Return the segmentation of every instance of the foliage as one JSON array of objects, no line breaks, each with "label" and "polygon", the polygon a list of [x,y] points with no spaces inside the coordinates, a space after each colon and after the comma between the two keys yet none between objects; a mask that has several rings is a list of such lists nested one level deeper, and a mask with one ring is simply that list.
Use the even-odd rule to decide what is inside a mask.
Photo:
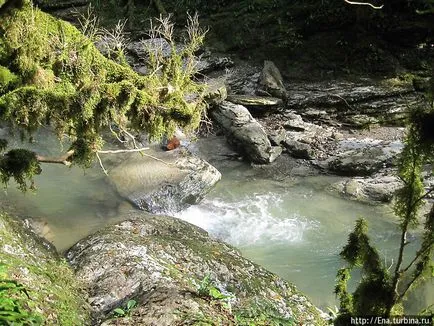
[{"label": "foliage", "polygon": [[[14,179],[18,185],[19,189],[24,192],[30,187],[30,189],[34,189],[34,185],[33,176],[40,174],[41,170],[40,165],[34,153],[24,149],[13,149],[0,157],[0,181],[6,186],[9,182],[10,178]],[[4,140],[0,140],[4,146],[0,146],[0,152],[5,150],[6,143]],[[31,182],[29,187],[27,183],[28,179]]]},{"label": "foliage", "polygon": [[132,311],[137,305],[137,301],[133,300],[129,300],[126,305],[125,308],[117,308],[113,310],[114,316],[117,317],[125,317],[130,315]]},{"label": "foliage", "polygon": [[[434,265],[432,259],[434,248],[434,206],[426,216],[420,247],[414,256],[405,267],[404,262],[405,249],[408,243],[407,232],[420,224],[419,213],[423,200],[434,188],[425,192],[422,181],[422,172],[424,165],[431,161],[434,150],[434,139],[432,126],[434,121],[434,107],[426,109],[417,107],[413,109],[410,114],[409,125],[404,148],[400,156],[398,172],[404,186],[397,192],[394,207],[394,211],[400,221],[399,225],[401,233],[398,256],[395,265],[387,268],[380,258],[376,249],[371,245],[367,232],[366,222],[362,219],[357,221],[354,231],[350,233],[347,244],[341,253],[341,257],[347,262],[347,266],[338,271],[335,291],[340,301],[340,314],[335,321],[335,325],[346,325],[350,316],[372,315],[388,317],[392,314],[402,313],[402,302],[408,292],[424,279],[433,277]],[[357,267],[361,270],[362,278],[353,294],[348,293],[347,283],[350,278],[352,270]]]},{"label": "foliage", "polygon": [[0,263],[0,323],[3,325],[42,325],[42,318],[39,314],[28,311],[30,297],[25,287],[15,280],[7,279],[6,265]]},{"label": "foliage", "polygon": [[[192,80],[192,75],[195,71],[192,64],[194,53],[203,41],[204,33],[196,24],[197,20],[190,19],[187,26],[186,46],[178,50],[170,34],[160,35],[169,40],[173,49],[172,56],[163,60],[154,60],[152,64],[158,63],[158,71],[154,70],[147,76],[137,75],[119,56],[115,58],[120,64],[103,56],[95,47],[92,41],[67,22],[61,21],[33,7],[29,1],[26,1],[21,9],[14,8],[0,15],[0,119],[14,128],[31,135],[43,125],[50,125],[60,139],[66,138],[72,142],[68,151],[73,150],[74,154],[69,158],[74,163],[87,168],[94,160],[97,152],[104,144],[101,134],[104,130],[112,125],[116,125],[119,130],[146,131],[150,138],[158,139],[165,135],[171,135],[177,127],[190,131],[198,127],[205,107],[202,100],[203,86]],[[13,176],[16,180],[17,172],[27,172],[18,181],[21,189],[27,189],[21,181],[32,177],[37,170],[29,152],[16,152],[29,159],[22,170],[6,173],[1,169],[2,179],[5,183]],[[92,31],[94,22],[86,27]],[[157,50],[155,57],[160,57]]]},{"label": "foliage", "polygon": [[208,275],[204,277],[200,283],[197,291],[198,291],[199,296],[206,297],[208,297],[215,300],[222,300],[227,299],[233,297],[230,295],[224,295],[213,283],[209,275]]}]

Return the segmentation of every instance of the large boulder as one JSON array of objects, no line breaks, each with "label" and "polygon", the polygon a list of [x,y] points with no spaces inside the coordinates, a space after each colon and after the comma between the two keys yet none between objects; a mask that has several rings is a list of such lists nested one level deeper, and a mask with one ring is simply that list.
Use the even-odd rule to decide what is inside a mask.
[{"label": "large boulder", "polygon": [[282,150],[279,146],[272,146],[264,129],[252,116],[244,106],[225,101],[211,111],[212,117],[222,129],[229,143],[232,145],[250,161],[254,163],[264,164],[272,162],[279,156]]},{"label": "large boulder", "polygon": [[[233,325],[237,321],[250,325],[262,322],[278,322],[282,324],[313,325],[325,325],[318,311],[303,294],[297,291],[295,287],[274,274],[242,257],[236,249],[229,245],[209,237],[205,231],[182,220],[165,216],[147,216],[142,214],[120,223],[108,227],[80,241],[66,253],[66,257],[75,270],[77,276],[85,285],[90,297],[89,301],[95,324],[105,320],[104,325],[157,325],[162,326],[199,324],[204,321],[211,325]],[[129,300],[135,300],[139,305],[124,318],[106,319],[114,315],[113,310],[120,307],[124,309]]]},{"label": "large boulder", "polygon": [[324,161],[326,167],[331,171],[339,175],[352,176],[369,176],[378,172],[382,169],[396,165],[396,157],[401,152],[403,145],[401,141],[387,141],[367,138],[363,139],[348,138],[340,141],[336,150],[335,155]]},{"label": "large boulder", "polygon": [[0,217],[0,294],[1,302],[0,325],[64,325],[79,326],[88,325],[89,319],[85,307],[85,294],[81,289],[81,285],[76,281],[72,271],[64,259],[61,259],[54,248],[50,243],[36,235],[26,222],[13,218],[2,213]]},{"label": "large boulder", "polygon": [[127,199],[140,209],[155,213],[166,213],[179,211],[193,204],[197,204],[212,188],[221,178],[220,172],[215,168],[205,161],[185,151],[178,150],[165,152],[149,150],[143,157],[136,153],[132,155],[127,155],[123,161],[109,171],[109,177],[121,196]]}]

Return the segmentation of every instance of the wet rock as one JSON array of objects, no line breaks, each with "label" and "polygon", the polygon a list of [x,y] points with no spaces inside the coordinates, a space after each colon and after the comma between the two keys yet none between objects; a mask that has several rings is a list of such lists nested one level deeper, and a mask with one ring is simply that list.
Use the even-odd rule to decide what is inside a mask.
[{"label": "wet rock", "polygon": [[284,85],[282,76],[279,70],[276,66],[272,61],[265,60],[263,68],[261,74],[258,80],[258,92],[261,94],[269,94],[276,97],[285,99],[287,96],[287,92]]},{"label": "wet rock", "polygon": [[[131,313],[129,317],[105,321],[103,325],[159,325],[163,326],[189,324],[200,318],[216,325],[229,325],[233,323],[235,316],[244,317],[247,323],[262,315],[269,321],[295,320],[299,325],[325,325],[318,311],[305,296],[296,290],[294,286],[272,273],[242,257],[236,249],[222,242],[210,238],[206,232],[199,228],[176,218],[161,216],[135,215],[129,220],[108,227],[80,241],[67,252],[66,256],[77,276],[85,285],[89,294],[91,310],[95,323],[105,320],[112,315],[112,311],[118,307],[124,307],[128,300],[135,299],[139,304]],[[228,297],[216,299],[219,293]],[[209,291],[210,287],[214,289],[214,297]],[[226,308],[229,301],[231,308]]]},{"label": "wet rock", "polygon": [[391,201],[396,191],[402,186],[402,182],[397,177],[388,175],[376,175],[378,176],[362,178],[359,177],[343,180],[331,185],[330,189],[339,193],[348,198],[369,203],[387,203]]},{"label": "wet rock", "polygon": [[229,143],[231,144],[250,161],[254,163],[264,164],[272,162],[280,155],[282,149],[277,146],[272,146],[263,127],[253,118],[247,109],[243,106],[224,101],[223,103],[213,110],[211,112],[212,117],[222,129]]},{"label": "wet rock", "polygon": [[370,176],[384,168],[396,165],[395,158],[401,151],[403,146],[401,141],[390,141],[376,140],[368,138],[364,139],[353,139],[349,138],[340,141],[335,155],[324,161],[325,162],[329,170],[339,175],[354,176]]},{"label": "wet rock", "polygon": [[139,208],[153,213],[176,212],[200,201],[212,188],[221,178],[219,171],[205,161],[186,152],[182,152],[177,150],[166,152],[147,152],[148,156],[133,155],[129,156],[121,163],[109,171],[109,176],[111,181],[115,186],[120,195],[127,199]]}]

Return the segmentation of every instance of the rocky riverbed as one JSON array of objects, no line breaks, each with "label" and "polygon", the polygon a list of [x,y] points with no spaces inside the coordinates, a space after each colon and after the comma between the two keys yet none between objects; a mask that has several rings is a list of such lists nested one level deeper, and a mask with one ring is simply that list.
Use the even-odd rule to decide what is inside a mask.
[{"label": "rocky riverbed", "polygon": [[[294,81],[285,79],[276,64],[267,59],[262,65],[225,56],[217,56],[205,51],[198,59],[199,75],[210,87],[207,96],[209,106],[208,117],[213,120],[205,123],[196,143],[188,136],[180,141],[181,147],[169,152],[163,151],[160,144],[142,144],[151,148],[144,156],[128,155],[121,160],[105,157],[100,163],[109,175],[103,186],[112,200],[112,205],[100,215],[100,219],[116,216],[110,225],[92,231],[65,252],[66,263],[42,237],[52,237],[49,225],[42,217],[30,219],[23,223],[3,214],[0,219],[2,259],[12,266],[7,272],[7,277],[18,279],[28,290],[28,298],[35,298],[32,307],[47,316],[47,323],[79,325],[187,325],[204,323],[219,325],[275,323],[286,325],[322,325],[326,323],[325,315],[288,281],[243,257],[237,249],[219,240],[194,225],[170,216],[200,202],[223,175],[212,165],[223,166],[236,162],[250,162],[253,177],[259,176],[279,182],[312,175],[335,175],[343,177],[326,187],[334,195],[370,203],[389,203],[401,185],[396,175],[396,163],[403,146],[404,120],[409,107],[425,105],[426,101],[411,81],[404,78],[353,78],[322,81]],[[146,74],[144,40],[126,45],[127,58],[137,72]],[[210,142],[214,145],[202,150],[199,142]],[[5,205],[10,214],[25,215]],[[53,268],[64,271],[59,278],[53,272]],[[229,148],[221,143],[222,136],[228,141]],[[168,46],[163,40],[157,40],[158,46]],[[69,293],[59,290],[66,285]],[[122,205],[125,200],[135,206]],[[429,186],[432,182],[428,177],[425,183]],[[73,310],[65,313],[65,306]]]}]

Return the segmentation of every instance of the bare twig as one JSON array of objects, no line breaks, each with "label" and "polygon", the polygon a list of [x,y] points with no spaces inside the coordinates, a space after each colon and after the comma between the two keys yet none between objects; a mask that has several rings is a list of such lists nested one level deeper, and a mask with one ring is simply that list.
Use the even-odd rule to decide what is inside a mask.
[{"label": "bare twig", "polygon": [[124,153],[137,152],[141,152],[149,149],[148,147],[144,147],[142,148],[129,149],[121,150],[103,150],[97,151],[97,153],[102,154],[117,154]]},{"label": "bare twig", "polygon": [[147,147],[143,147],[145,148],[130,149],[120,150],[111,150],[99,151],[96,153],[101,154],[118,154],[125,153],[138,152],[142,155],[170,166],[174,165],[174,164],[167,162],[152,155],[143,153],[143,151],[148,150],[150,149]]},{"label": "bare twig", "polygon": [[128,141],[124,140],[123,140],[120,138],[118,133],[114,131],[111,125],[109,125],[109,128],[111,132],[120,143],[125,143]]},{"label": "bare twig", "polygon": [[99,162],[99,164],[105,175],[108,175],[108,172],[105,168],[99,155],[97,151],[96,156]]},{"label": "bare twig", "polygon": [[341,96],[337,94],[329,94],[332,96],[337,97],[344,101],[345,105],[346,104],[349,109],[353,109],[353,107],[348,103],[346,99]]},{"label": "bare twig", "polygon": [[385,5],[377,6],[376,6],[370,3],[366,2],[358,2],[346,0],[343,0],[347,3],[353,5],[365,5],[369,6],[374,9],[378,10],[383,8],[384,6]]}]

